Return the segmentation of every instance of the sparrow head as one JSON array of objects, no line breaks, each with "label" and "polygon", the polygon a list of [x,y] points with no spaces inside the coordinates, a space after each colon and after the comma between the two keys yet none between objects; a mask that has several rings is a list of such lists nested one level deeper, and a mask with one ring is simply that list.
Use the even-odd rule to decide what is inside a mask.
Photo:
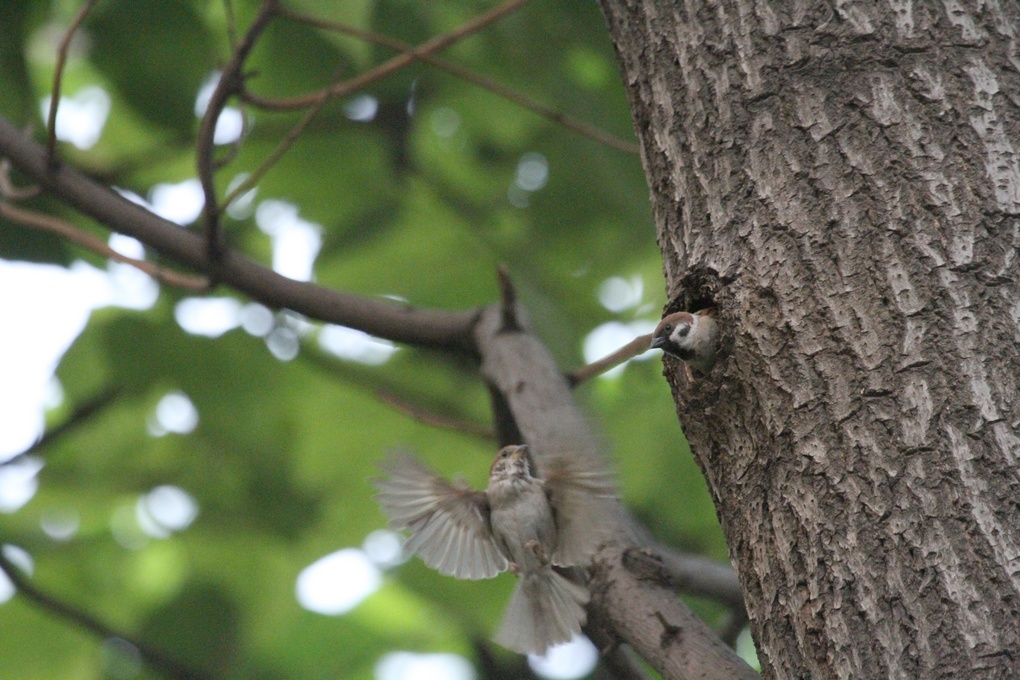
[{"label": "sparrow head", "polygon": [[511,445],[502,448],[497,454],[490,468],[490,477],[530,477],[530,463],[527,445]]},{"label": "sparrow head", "polygon": [[706,373],[710,370],[715,361],[718,332],[714,309],[708,308],[694,313],[682,312],[675,312],[664,317],[655,329],[650,347],[659,349],[686,362],[700,371]]},{"label": "sparrow head", "polygon": [[686,312],[677,312],[668,315],[662,319],[654,331],[651,348],[661,349],[665,352],[683,359],[689,359],[692,353],[693,337],[699,321],[693,314]]}]

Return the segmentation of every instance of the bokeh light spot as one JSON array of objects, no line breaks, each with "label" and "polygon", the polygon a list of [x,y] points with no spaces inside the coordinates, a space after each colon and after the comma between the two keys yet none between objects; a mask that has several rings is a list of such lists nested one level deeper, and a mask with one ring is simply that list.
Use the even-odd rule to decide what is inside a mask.
[{"label": "bokeh light spot", "polygon": [[525,191],[534,192],[544,187],[548,181],[549,173],[549,163],[545,156],[537,152],[529,152],[522,155],[517,168],[515,178],[515,184]]},{"label": "bokeh light spot", "polygon": [[177,303],[174,312],[175,319],[180,327],[190,334],[208,337],[218,337],[240,325],[242,305],[238,300],[228,297],[204,297],[202,298],[186,298]]},{"label": "bokeh light spot", "polygon": [[[219,145],[230,144],[240,139],[244,124],[243,113],[235,107],[225,106],[221,111],[215,127],[213,143]],[[222,73],[217,71],[210,74],[199,90],[195,103],[195,114],[199,119],[204,116]]]},{"label": "bokeh light spot", "polygon": [[[159,538],[167,536],[171,532],[184,530],[195,520],[199,511],[198,505],[191,495],[176,486],[164,485],[155,488],[139,499],[137,510],[139,524],[145,532]],[[160,531],[150,533],[152,523],[156,525]]]},{"label": "bokeh light spot", "polygon": [[[62,95],[58,105],[55,130],[57,139],[69,142],[81,150],[88,150],[98,142],[106,122],[111,106],[110,96],[100,86],[86,86],[73,95]],[[40,104],[43,119],[48,121],[51,98],[46,96]]]},{"label": "bokeh light spot", "polygon": [[161,183],[154,186],[149,193],[149,202],[153,211],[162,218],[183,226],[194,222],[202,212],[205,200],[200,181],[196,178],[191,178],[178,183]]},{"label": "bokeh light spot", "polygon": [[52,508],[45,511],[40,520],[40,526],[45,534],[56,541],[67,541],[75,536],[80,526],[80,518],[77,512],[68,508]]},{"label": "bokeh light spot", "polygon": [[349,99],[344,105],[344,115],[351,120],[359,122],[369,122],[374,119],[378,111],[378,98],[367,94],[362,94]]},{"label": "bokeh light spot", "polygon": [[[583,342],[583,354],[587,363],[591,363],[604,357],[630,342],[640,335],[651,333],[656,326],[656,322],[650,321],[637,321],[629,323],[615,322],[600,324],[586,336]],[[656,355],[653,353],[644,352],[603,374],[599,377],[608,378],[618,376],[629,361],[644,361]]]},{"label": "bokeh light spot", "polygon": [[165,395],[158,403],[155,410],[155,422],[150,422],[149,431],[155,436],[161,436],[166,433],[189,434],[197,427],[199,420],[199,414],[193,403],[183,392],[174,391]]},{"label": "bokeh light spot", "polygon": [[465,658],[452,654],[421,654],[401,651],[389,653],[380,658],[375,668],[375,680],[474,680],[475,674],[473,667]]},{"label": "bokeh light spot", "polygon": [[[28,552],[17,546],[9,544],[4,544],[0,550],[2,550],[4,557],[28,576],[31,576],[34,570],[34,562]],[[5,573],[0,572],[0,603],[6,602],[15,594],[16,589]]]},{"label": "bokeh light spot", "polygon": [[0,466],[0,512],[7,513],[14,513],[30,501],[38,489],[38,473],[43,467],[43,461],[33,456],[26,456]]},{"label": "bokeh light spot", "polygon": [[313,612],[328,615],[338,615],[350,611],[381,586],[381,573],[364,552],[355,548],[347,548],[324,556],[301,571],[296,582],[296,598],[301,606]]},{"label": "bokeh light spot", "polygon": [[442,107],[435,110],[429,118],[429,121],[433,132],[438,136],[442,138],[449,138],[455,135],[461,127],[461,117],[454,109],[447,107]]},{"label": "bokeh light spot", "polygon": [[262,231],[271,237],[273,246],[273,269],[279,274],[298,281],[311,281],[314,262],[322,243],[321,229],[319,225],[300,218],[298,208],[290,203],[278,200],[265,200],[260,203],[255,211],[256,224]]},{"label": "bokeh light spot", "polygon": [[398,533],[385,529],[379,529],[368,534],[362,544],[362,548],[370,560],[376,565],[383,569],[391,567],[406,561],[408,556],[403,549],[403,541]]},{"label": "bokeh light spot", "polygon": [[587,637],[575,634],[571,641],[549,648],[543,656],[529,655],[528,660],[529,666],[540,676],[554,680],[572,680],[586,676],[591,673],[597,664],[599,655],[597,650]]},{"label": "bokeh light spot", "polygon": [[286,326],[277,326],[264,338],[268,349],[273,356],[282,361],[290,361],[297,357],[300,349],[300,343],[298,335],[295,330]]},{"label": "bokeh light spot", "polygon": [[241,324],[243,329],[250,334],[257,337],[264,337],[272,330],[275,324],[275,317],[272,311],[268,308],[261,304],[252,302],[245,305],[241,312]]},{"label": "bokeh light spot", "polygon": [[602,282],[598,291],[598,297],[601,304],[609,311],[616,313],[639,306],[642,300],[643,292],[643,279],[639,276],[634,276],[628,280],[618,276],[614,276]]},{"label": "bokeh light spot", "polygon": [[340,358],[370,365],[380,365],[386,362],[398,349],[389,342],[376,338],[361,331],[342,326],[329,324],[323,327],[319,335],[319,344],[323,349]]}]

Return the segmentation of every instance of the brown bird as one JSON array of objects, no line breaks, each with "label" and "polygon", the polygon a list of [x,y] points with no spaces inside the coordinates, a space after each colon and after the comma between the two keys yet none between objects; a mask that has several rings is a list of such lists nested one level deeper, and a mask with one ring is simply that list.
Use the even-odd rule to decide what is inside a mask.
[{"label": "brown bird", "polygon": [[706,375],[714,365],[717,357],[718,329],[715,308],[707,308],[694,313],[676,312],[668,315],[662,319],[654,331],[650,348],[658,348],[669,354],[682,360],[689,366]]},{"label": "brown bird", "polygon": [[486,491],[474,491],[461,482],[452,484],[407,454],[391,457],[384,467],[390,478],[377,481],[377,498],[392,527],[411,531],[405,547],[441,573],[467,579],[491,578],[508,569],[519,578],[495,641],[516,652],[541,654],[551,645],[569,641],[585,621],[589,590],[552,569],[556,566],[584,566],[608,535],[619,507],[608,467],[598,455],[548,456],[541,477],[534,475],[527,445],[501,448],[492,465]]}]

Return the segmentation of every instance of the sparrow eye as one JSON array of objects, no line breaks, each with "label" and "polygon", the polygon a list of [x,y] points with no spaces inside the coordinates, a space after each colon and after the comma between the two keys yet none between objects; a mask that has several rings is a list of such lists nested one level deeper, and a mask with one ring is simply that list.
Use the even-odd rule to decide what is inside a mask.
[{"label": "sparrow eye", "polygon": [[508,458],[510,454],[509,451],[503,451],[501,454],[501,458]]},{"label": "sparrow eye", "polygon": [[673,325],[671,324],[666,324],[664,328],[664,330],[668,333],[672,331],[673,329]]}]

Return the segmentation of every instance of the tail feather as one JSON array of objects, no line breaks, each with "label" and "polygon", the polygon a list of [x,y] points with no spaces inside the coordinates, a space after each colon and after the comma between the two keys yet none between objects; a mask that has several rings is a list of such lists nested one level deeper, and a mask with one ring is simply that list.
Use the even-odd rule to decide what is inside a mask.
[{"label": "tail feather", "polygon": [[571,581],[548,567],[537,573],[523,575],[519,578],[499,630],[493,638],[497,643],[509,649],[522,653],[542,654],[550,646],[569,641],[586,620],[585,606],[591,597],[585,587]]}]

